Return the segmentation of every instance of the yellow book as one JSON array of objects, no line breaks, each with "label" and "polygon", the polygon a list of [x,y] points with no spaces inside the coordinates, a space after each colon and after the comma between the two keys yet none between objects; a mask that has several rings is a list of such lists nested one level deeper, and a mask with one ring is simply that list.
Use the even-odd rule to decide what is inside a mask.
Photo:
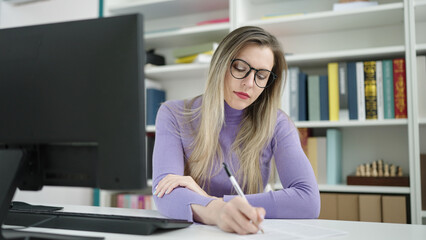
[{"label": "yellow book", "polygon": [[307,156],[310,162],[317,180],[318,183],[318,162],[317,138],[315,137],[308,137],[307,144]]},{"label": "yellow book", "polygon": [[198,55],[199,54],[197,54],[193,55],[184,57],[178,58],[175,59],[175,63],[179,63],[177,64],[184,63],[192,63]]},{"label": "yellow book", "polygon": [[261,17],[262,20],[270,19],[281,18],[293,17],[298,16],[304,15],[304,13],[295,13],[291,14],[284,14],[270,15],[266,15]]},{"label": "yellow book", "polygon": [[338,72],[338,63],[329,63],[328,65],[328,69],[329,91],[329,120],[332,121],[338,121],[339,119],[339,93]]},{"label": "yellow book", "polygon": [[[195,54],[193,55],[187,56],[179,58],[177,58],[175,59],[175,63],[179,64],[182,63],[190,63],[194,62],[195,58],[196,59],[199,54]],[[211,51],[209,51],[201,53],[202,54],[206,54],[211,55],[213,54],[213,50]]]}]

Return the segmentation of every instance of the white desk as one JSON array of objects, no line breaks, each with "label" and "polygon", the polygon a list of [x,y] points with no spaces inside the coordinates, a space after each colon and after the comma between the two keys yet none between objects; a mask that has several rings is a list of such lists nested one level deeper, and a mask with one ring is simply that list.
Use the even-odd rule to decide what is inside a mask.
[{"label": "white desk", "polygon": [[[359,222],[345,221],[319,220],[272,220],[266,219],[263,225],[265,230],[269,227],[278,225],[299,224],[305,224],[315,227],[321,227],[346,232],[346,234],[323,239],[334,239],[338,240],[342,239],[355,240],[365,239],[384,240],[404,240],[409,239],[422,240],[426,240],[426,226],[422,225],[396,224]],[[63,230],[40,228],[32,228],[28,230],[34,231],[63,234],[79,235],[86,236],[103,236],[107,240],[122,240],[145,239],[212,239],[218,240],[235,239],[283,239],[282,236],[269,236],[270,232],[269,233],[244,236],[223,232],[216,227],[197,224],[184,229],[174,230],[157,234],[144,236],[136,235],[116,234],[96,232]],[[123,215],[138,216],[161,217],[157,211],[95,207],[81,206],[65,206],[64,211]]]}]

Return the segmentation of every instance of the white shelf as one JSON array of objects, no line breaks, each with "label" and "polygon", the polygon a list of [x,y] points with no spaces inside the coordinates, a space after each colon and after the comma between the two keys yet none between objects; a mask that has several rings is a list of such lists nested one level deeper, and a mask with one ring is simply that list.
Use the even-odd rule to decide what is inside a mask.
[{"label": "white shelf", "polygon": [[[315,121],[309,122],[311,121],[301,122],[295,122],[296,127],[311,128],[320,128],[343,127],[362,127],[379,126],[377,127],[384,126],[392,126],[407,125],[408,123],[407,119],[394,119],[390,120],[373,120],[359,121],[355,120],[349,121],[336,122],[324,121]],[[155,125],[149,125],[146,129],[147,132],[155,132]],[[422,124],[426,124],[426,118],[419,122]]]},{"label": "white shelf", "polygon": [[426,118],[420,118],[419,120],[419,124],[426,125]]},{"label": "white shelf", "polygon": [[407,125],[409,120],[405,119],[389,119],[387,120],[368,120],[360,121],[356,120],[340,121],[303,121],[295,122],[296,127],[309,128],[319,128],[340,127],[368,127],[375,126],[373,127],[386,126],[394,126]]},{"label": "white shelf", "polygon": [[426,218],[426,211],[422,211],[422,217],[425,218]]},{"label": "white shelf", "polygon": [[109,10],[112,13],[116,15],[128,14],[137,13],[143,13],[145,20],[159,19],[163,18],[179,16],[184,15],[190,15],[196,13],[200,13],[213,11],[224,10],[229,8],[229,0],[217,0],[213,1],[205,0],[181,0],[177,1],[173,0],[133,0],[119,3],[112,5],[110,5]]},{"label": "white shelf", "polygon": [[254,25],[259,26],[279,36],[298,35],[302,34],[335,31],[341,31],[350,29],[367,28],[390,25],[399,25],[403,23],[403,3],[392,3],[358,9],[345,11],[330,11],[320,12],[288,17],[249,21],[242,24],[247,25]]},{"label": "white shelf", "polygon": [[416,47],[417,54],[422,54],[426,53],[426,43],[422,44],[417,44]]},{"label": "white shelf", "polygon": [[370,186],[350,185],[319,185],[319,188],[321,192],[347,192],[366,193],[370,193],[391,194],[409,194],[410,192],[410,188],[408,187],[402,187],[380,186]]},{"label": "white shelf", "polygon": [[[347,185],[335,185],[319,184],[319,190],[322,192],[331,192],[354,193],[366,193],[389,194],[409,194],[410,192],[410,188],[408,187],[402,187],[380,186],[369,186]],[[281,183],[276,183],[274,187],[276,188],[274,189],[282,189],[282,187]]]},{"label": "white shelf", "polygon": [[178,78],[189,78],[200,77],[206,76],[209,66],[209,64],[178,64],[174,65],[169,65],[152,67],[145,69],[145,73],[146,77],[155,80],[174,80]]},{"label": "white shelf", "polygon": [[311,65],[321,63],[325,63],[336,61],[354,61],[358,60],[363,61],[367,58],[373,57],[376,59],[380,58],[395,57],[395,55],[399,55],[403,56],[405,50],[405,46],[391,46],[387,47],[371,48],[359,49],[347,50],[328,52],[312,53],[308,54],[302,54],[292,55],[286,56],[286,59],[290,65],[296,65],[300,66],[307,65]]},{"label": "white shelf", "polygon": [[145,34],[145,41],[147,49],[163,47],[165,46],[172,47],[170,46],[177,47],[198,44],[208,42],[215,41],[219,42],[225,35],[229,33],[230,27],[230,23],[221,23],[217,24],[213,24],[198,26],[183,28],[169,31],[148,33]]}]

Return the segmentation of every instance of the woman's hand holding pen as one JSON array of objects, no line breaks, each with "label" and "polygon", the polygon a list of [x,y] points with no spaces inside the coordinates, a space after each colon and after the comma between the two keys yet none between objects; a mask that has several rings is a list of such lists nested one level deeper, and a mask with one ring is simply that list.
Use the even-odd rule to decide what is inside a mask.
[{"label": "woman's hand holding pen", "polygon": [[[240,234],[249,234],[256,233],[261,229],[260,225],[264,218],[265,214],[265,209],[251,206],[246,199],[238,196],[228,202],[224,202],[223,199],[219,198],[210,202],[207,206],[203,206],[194,204],[191,205],[194,215],[194,219],[199,222],[212,225],[216,225],[224,231],[229,232],[234,232]],[[203,196],[210,197],[190,176],[184,176],[169,174],[157,184],[153,194],[160,198],[169,193],[179,186],[187,188]]]},{"label": "woman's hand holding pen", "polygon": [[195,181],[191,176],[183,176],[171,174],[169,174],[161,180],[156,187],[154,192],[153,194],[160,198],[164,196],[165,194],[169,194],[171,192],[177,187],[181,186],[191,190],[201,195],[206,197],[210,197]]},{"label": "woman's hand holding pen", "polygon": [[217,210],[211,212],[217,215],[213,218],[215,218],[215,224],[224,231],[229,232],[235,232],[239,234],[252,234],[257,233],[260,229],[260,225],[262,222],[266,213],[264,208],[259,208],[251,206],[246,200],[238,196],[228,202],[224,202],[221,200],[216,200],[211,203],[215,202],[219,205]]}]

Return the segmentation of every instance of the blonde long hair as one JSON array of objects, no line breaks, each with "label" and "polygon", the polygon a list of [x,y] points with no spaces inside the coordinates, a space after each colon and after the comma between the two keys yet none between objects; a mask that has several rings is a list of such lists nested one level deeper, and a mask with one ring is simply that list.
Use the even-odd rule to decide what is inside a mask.
[{"label": "blonde long hair", "polygon": [[186,104],[185,115],[192,116],[191,122],[197,118],[200,118],[199,125],[194,128],[192,136],[193,140],[190,148],[192,152],[185,165],[185,175],[189,175],[202,187],[208,186],[211,177],[214,173],[214,161],[219,161],[219,166],[223,161],[223,155],[219,141],[219,135],[225,121],[224,108],[224,81],[226,72],[229,68],[231,60],[236,57],[242,48],[251,42],[263,47],[268,47],[272,50],[274,58],[274,65],[272,70],[277,76],[274,82],[264,90],[257,100],[244,110],[243,120],[240,125],[240,129],[232,146],[232,150],[236,153],[240,162],[240,168],[237,173],[238,179],[244,191],[249,194],[256,193],[263,191],[263,184],[259,162],[263,149],[272,138],[277,117],[277,112],[280,105],[280,99],[283,80],[283,70],[287,71],[287,65],[280,44],[276,38],[261,28],[249,26],[236,29],[226,36],[221,42],[213,55],[209,70],[205,93],[202,96],[202,102],[200,107],[196,109],[191,108],[192,103]]}]

